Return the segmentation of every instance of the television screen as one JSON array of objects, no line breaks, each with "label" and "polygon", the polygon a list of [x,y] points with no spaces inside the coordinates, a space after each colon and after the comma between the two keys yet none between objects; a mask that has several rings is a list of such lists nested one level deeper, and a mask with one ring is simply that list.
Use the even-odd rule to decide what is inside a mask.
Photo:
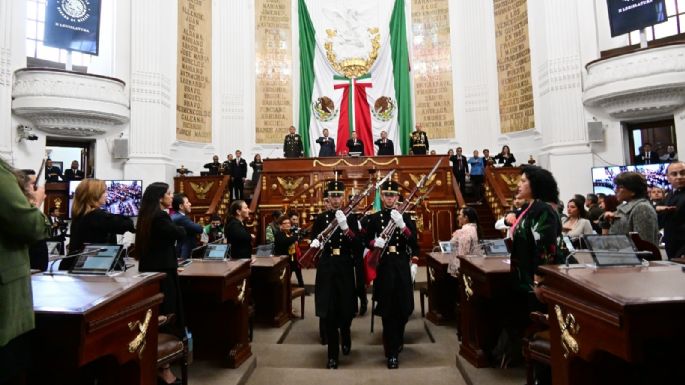
[{"label": "television screen", "polygon": [[617,36],[647,27],[652,25],[664,22],[667,20],[665,0],[607,0],[609,19],[612,37]]},{"label": "television screen", "polygon": [[619,166],[598,167],[592,168],[592,172],[593,190],[595,194],[599,193],[603,193],[607,195],[614,195],[615,187],[613,180],[621,172],[631,171],[641,173],[647,180],[648,185],[667,189],[669,186],[666,175],[666,169],[670,163],[658,163],[660,164],[641,165]]},{"label": "television screen", "polygon": [[[105,180],[107,197],[106,202],[101,208],[106,211],[115,214],[119,214],[131,217],[138,216],[142,194],[142,181],[138,180]],[[68,216],[71,217],[74,195],[77,187],[81,181],[69,181],[69,211]]]}]

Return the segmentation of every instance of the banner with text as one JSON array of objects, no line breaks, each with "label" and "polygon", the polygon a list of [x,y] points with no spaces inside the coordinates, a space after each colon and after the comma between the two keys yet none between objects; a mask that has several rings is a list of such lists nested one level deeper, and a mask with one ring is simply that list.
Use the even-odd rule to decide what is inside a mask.
[{"label": "banner with text", "polygon": [[453,85],[452,75],[450,29],[448,0],[433,0],[429,2],[422,0],[412,0],[412,8],[413,52],[412,71],[414,79],[414,86],[416,113],[415,120],[429,135],[431,139],[452,138],[454,134]]},{"label": "banner with text", "polygon": [[291,0],[256,0],[255,8],[256,84],[255,96],[256,102],[255,110],[256,114],[255,126],[256,132],[256,143],[278,143],[282,142],[289,126],[293,125],[292,102],[292,50],[291,27]]},{"label": "banner with text", "polygon": [[212,126],[211,122],[212,108],[212,67],[211,63],[212,53],[211,49],[212,37],[212,0],[178,0],[178,7],[177,101],[176,140],[203,143],[212,143]]},{"label": "banner with text", "polygon": [[516,132],[534,128],[534,103],[531,73],[531,65],[528,28],[527,0],[494,0],[497,64],[499,91],[500,124],[502,133]]},{"label": "banner with text", "polygon": [[43,39],[46,46],[81,52],[93,55],[98,55],[99,48],[100,8],[100,0],[48,0],[46,5],[44,35]]}]

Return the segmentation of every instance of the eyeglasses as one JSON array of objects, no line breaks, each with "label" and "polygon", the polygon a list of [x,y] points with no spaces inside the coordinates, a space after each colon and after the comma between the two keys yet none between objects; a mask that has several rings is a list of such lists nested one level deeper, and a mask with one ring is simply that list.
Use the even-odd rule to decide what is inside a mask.
[{"label": "eyeglasses", "polygon": [[676,171],[669,172],[668,175],[670,177],[676,177],[680,176],[681,177],[685,177],[685,168],[684,170]]}]

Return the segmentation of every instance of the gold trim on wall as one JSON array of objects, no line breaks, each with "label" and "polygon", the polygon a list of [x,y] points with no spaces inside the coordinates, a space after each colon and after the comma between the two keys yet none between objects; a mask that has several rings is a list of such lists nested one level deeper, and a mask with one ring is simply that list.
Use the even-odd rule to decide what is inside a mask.
[{"label": "gold trim on wall", "polygon": [[373,159],[374,158],[369,158],[365,159],[362,163],[358,164],[354,164],[349,162],[345,159],[340,159],[333,163],[324,163],[317,159],[312,162],[314,167],[318,166],[329,167],[336,167],[342,163],[348,166],[353,167],[360,167],[364,166],[369,162],[375,165],[380,166],[387,166],[392,164],[399,165],[399,161],[396,157],[386,162],[379,162]]}]

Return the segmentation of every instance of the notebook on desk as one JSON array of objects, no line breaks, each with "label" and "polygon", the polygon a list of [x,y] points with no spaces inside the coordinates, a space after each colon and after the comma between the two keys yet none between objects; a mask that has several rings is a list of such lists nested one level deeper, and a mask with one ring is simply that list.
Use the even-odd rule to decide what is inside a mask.
[{"label": "notebook on desk", "polygon": [[641,265],[642,261],[637,253],[637,249],[631,239],[626,235],[609,235],[587,234],[583,236],[588,249],[592,251],[592,256],[593,260],[597,266],[630,266]]},{"label": "notebook on desk", "polygon": [[123,270],[123,246],[118,244],[90,244],[85,246],[81,256],[78,257],[76,262],[70,273],[75,274],[90,274],[103,275],[115,270]]}]

